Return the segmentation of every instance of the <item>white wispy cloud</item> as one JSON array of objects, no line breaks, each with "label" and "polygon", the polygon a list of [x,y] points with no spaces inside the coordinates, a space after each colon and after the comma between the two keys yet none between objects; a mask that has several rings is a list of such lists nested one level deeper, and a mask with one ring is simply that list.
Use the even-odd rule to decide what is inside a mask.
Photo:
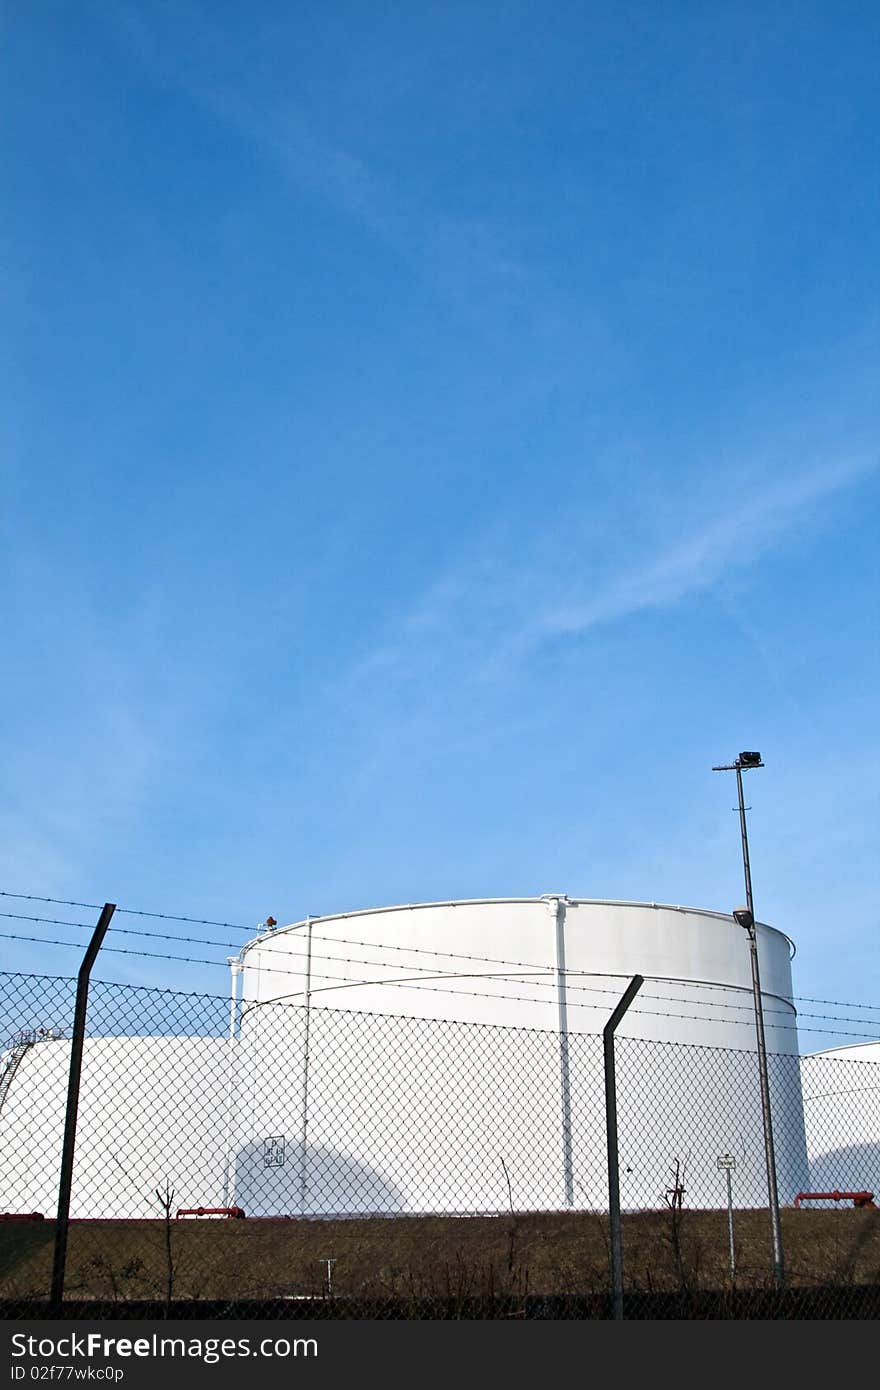
[{"label": "white wispy cloud", "polygon": [[548,641],[585,636],[592,629],[617,623],[649,610],[661,611],[721,584],[727,574],[755,565],[790,533],[808,524],[821,524],[821,505],[878,470],[874,456],[860,456],[777,478],[761,491],[750,485],[747,497],[735,507],[697,520],[645,560],[621,537],[619,546],[607,545],[604,552],[615,557],[610,567],[581,578],[578,574],[579,546],[575,522],[558,542],[565,563],[545,567],[535,563],[524,544],[497,551],[497,542],[481,541],[453,560],[350,673],[345,684],[362,691],[373,680],[396,682],[406,694],[421,683],[430,688],[439,671],[455,669],[459,677],[479,681],[500,676],[536,654]]},{"label": "white wispy cloud", "polygon": [[877,467],[877,459],[864,457],[818,466],[807,472],[777,481],[760,494],[750,490],[746,499],[735,509],[710,520],[665,549],[648,563],[628,568],[593,593],[584,595],[578,602],[547,606],[519,636],[528,645],[556,635],[583,633],[598,624],[612,622],[648,609],[664,608],[712,585],[731,569],[755,564],[779,538],[800,524],[825,499],[854,484]]}]

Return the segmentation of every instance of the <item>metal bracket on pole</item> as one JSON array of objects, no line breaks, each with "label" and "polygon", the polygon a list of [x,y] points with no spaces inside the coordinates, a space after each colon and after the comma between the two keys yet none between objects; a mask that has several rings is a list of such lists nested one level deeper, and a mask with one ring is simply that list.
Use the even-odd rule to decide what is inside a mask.
[{"label": "metal bracket on pole", "polygon": [[619,1320],[623,1318],[623,1278],[619,1176],[614,1038],[615,1030],[644,982],[644,977],[637,974],[632,979],[603,1031],[608,1169],[608,1179],[613,1310],[613,1317]]},{"label": "metal bracket on pole", "polygon": [[68,1089],[60,1176],[50,1303],[50,1311],[53,1317],[61,1317],[65,1270],[80,1080],[89,986],[90,971],[102,943],[115,909],[115,904],[105,903],[80,967],[78,975],[70,1060]]}]

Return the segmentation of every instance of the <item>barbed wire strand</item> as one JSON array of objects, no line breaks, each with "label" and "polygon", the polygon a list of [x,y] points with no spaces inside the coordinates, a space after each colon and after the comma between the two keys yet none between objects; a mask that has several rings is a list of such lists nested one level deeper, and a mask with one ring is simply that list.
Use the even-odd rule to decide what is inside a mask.
[{"label": "barbed wire strand", "polygon": [[[501,994],[428,985],[424,981],[400,980],[355,981],[342,977],[318,974],[318,978],[342,982],[309,990],[310,995],[327,992],[334,989],[355,988],[367,986],[388,986],[393,988],[425,990],[455,996],[492,999],[500,1002],[552,1003],[552,1000],[509,994]],[[114,947],[103,947],[107,953],[193,964],[225,967],[226,963],[202,958],[194,958]],[[719,1023],[718,1018],[694,1013],[674,1013],[631,1006],[629,1012],[654,1017],[688,1021]],[[868,1041],[877,1041],[873,1035],[854,1033],[837,1028],[819,1029],[781,1023],[773,1026],[779,1030],[862,1038]],[[64,942],[0,932],[2,938],[69,947],[77,943]],[[572,1001],[571,1008],[598,1009],[599,1005]],[[244,1002],[255,1004],[272,1004],[285,1003],[284,999],[268,1001],[250,1000]],[[829,1016],[826,1021],[839,1022]],[[437,975],[437,979],[450,978]],[[300,972],[276,972],[294,974]],[[483,975],[471,978],[487,978]]]},{"label": "barbed wire strand", "polygon": [[[616,999],[620,991],[596,985],[577,985],[572,978],[619,978],[610,972],[592,972],[566,970],[566,991],[607,995]],[[210,945],[234,948],[235,943],[217,942],[171,934],[110,927],[109,935],[114,934],[144,937],[153,940],[166,940],[189,944]],[[327,952],[310,952],[287,949],[285,956],[309,957],[313,963],[324,960],[347,964],[364,965],[386,969],[394,968],[392,964],[358,957],[337,956]],[[87,928],[90,924],[70,922],[58,919],[0,912],[0,916],[27,921]],[[536,966],[529,973],[552,975],[548,980],[533,979],[533,985],[553,989],[557,987],[557,969],[554,965]],[[732,1003],[703,1000],[704,1006],[751,1014],[754,1003]],[[678,983],[689,984],[698,989],[740,989],[745,990],[745,986],[722,986],[700,981],[680,980]],[[652,998],[665,1002],[691,1004],[695,1001],[675,996],[652,994]],[[408,964],[407,969],[437,977],[435,968]],[[277,965],[270,965],[271,973],[301,976],[300,970],[287,970]],[[789,1017],[789,1010],[764,1007],[764,1015],[775,1014]],[[808,1018],[831,1019],[831,1015],[818,1015],[803,1011],[799,1017]],[[493,972],[491,977],[510,982],[523,976],[510,977]],[[491,958],[467,957],[472,961],[507,964],[507,962],[492,962]],[[842,1017],[841,1022],[865,1023],[865,1019]],[[668,982],[670,977],[648,977],[652,983]],[[323,974],[320,978],[333,979],[348,978]],[[320,938],[339,945],[336,938]],[[54,943],[68,946],[75,943]],[[352,988],[360,982],[351,981]],[[168,957],[172,959],[186,959],[177,957]],[[37,939],[21,937],[27,940]]]},{"label": "barbed wire strand", "polygon": [[[621,977],[611,972],[590,972],[567,969],[566,974],[566,993],[576,992],[607,995],[616,999],[620,991],[596,985],[577,985],[572,978],[599,978],[616,979]],[[556,988],[558,971],[554,965],[532,966],[525,962],[511,962],[476,956],[458,957],[452,953],[438,952],[440,956],[453,955],[453,959],[466,959],[472,962],[520,965],[531,973],[553,975],[549,980],[533,979],[533,986],[551,989]],[[153,940],[168,940],[187,944],[208,945],[234,949],[236,943],[220,942],[156,932],[140,932],[136,930],[111,927],[108,935],[113,934],[143,937]],[[357,957],[337,956],[328,952],[302,951],[290,949],[289,944],[285,956],[310,957],[313,963],[323,960],[356,965],[367,965],[383,969],[394,969],[394,964]],[[41,923],[65,925],[90,929],[90,924],[28,915],[0,912],[0,917]],[[750,1014],[753,1010],[753,1002],[740,1003],[716,1002],[709,1000],[700,1000],[703,1006]],[[839,1022],[866,1023],[871,1021],[856,1017],[816,1014],[810,1011],[797,1010],[798,1018],[830,1021],[836,1017]],[[746,986],[724,985],[680,978],[676,982],[702,990],[746,990]],[[694,1004],[693,1000],[675,996],[652,994],[652,999],[681,1004]],[[300,970],[288,970],[278,965],[272,965],[268,968],[275,974],[300,977]],[[436,969],[406,963],[409,970],[436,976]],[[772,1015],[789,1016],[789,1009],[778,1009],[764,1005],[764,1016]],[[652,983],[670,983],[674,977],[645,976]],[[513,977],[492,972],[491,978],[511,982],[523,976]],[[343,939],[321,937],[312,940],[328,941],[334,944],[345,944]],[[383,950],[382,943],[350,942]],[[324,974],[320,978],[333,979],[344,979],[348,978]],[[37,938],[11,937],[9,939],[37,940]],[[351,988],[363,982],[351,981]],[[183,957],[167,957],[171,959],[187,960]],[[62,946],[76,943],[55,943]],[[206,964],[225,964],[205,961]],[[599,1007],[591,1004],[582,1007]],[[394,948],[402,951],[409,948]],[[842,1007],[860,1007],[851,1005]]]},{"label": "barbed wire strand", "polygon": [[[331,937],[313,933],[312,941],[325,941],[337,944],[364,946],[371,949],[390,950],[412,954],[425,954],[437,957],[506,965],[538,970],[548,968],[537,963],[443,951],[427,948]],[[158,919],[224,927],[234,930],[253,932],[263,940],[271,939],[275,929],[266,930],[264,921],[251,926],[210,919],[204,919],[177,914],[117,907],[116,912]],[[792,1002],[815,1003],[831,1007],[854,1008],[880,1013],[880,1005],[828,999],[810,996],[792,995]],[[0,890],[0,896],[24,900],[90,908],[100,911],[104,905]],[[199,938],[178,938],[198,944],[217,945],[235,949],[237,943],[220,943],[205,941]],[[60,922],[55,919],[22,918],[22,920],[44,920],[53,924],[77,925],[93,930],[94,924]],[[702,988],[727,989],[731,986],[701,981]],[[306,926],[310,919],[306,918],[296,926]],[[18,915],[0,912],[0,916],[14,917]],[[179,939],[173,937],[163,938],[157,933],[160,939]],[[126,929],[110,928],[120,932]],[[866,1023],[870,1020],[854,1020]]]}]

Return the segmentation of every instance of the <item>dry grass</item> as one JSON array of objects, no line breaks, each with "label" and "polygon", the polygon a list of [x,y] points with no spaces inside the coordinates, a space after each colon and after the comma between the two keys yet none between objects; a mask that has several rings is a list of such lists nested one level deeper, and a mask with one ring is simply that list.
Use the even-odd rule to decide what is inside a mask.
[{"label": "dry grass", "polygon": [[[183,1221],[170,1223],[172,1266],[170,1272],[163,1221],[83,1221],[70,1224],[66,1296],[112,1303],[166,1299],[170,1282],[175,1300],[311,1298],[326,1295],[327,1261],[331,1259],[333,1296],[360,1299],[485,1299],[604,1294],[609,1286],[608,1218],[590,1213],[533,1213],[466,1218],[424,1217],[331,1220],[269,1219]],[[678,1227],[666,1210],[623,1217],[625,1285],[649,1293],[721,1290],[730,1287],[727,1219],[725,1211],[682,1211]],[[880,1210],[787,1210],[782,1213],[788,1284],[802,1288],[880,1284]],[[0,1223],[0,1299],[45,1299],[50,1282],[55,1222]],[[765,1210],[736,1212],[737,1289],[769,1289],[772,1262],[769,1223]]]}]

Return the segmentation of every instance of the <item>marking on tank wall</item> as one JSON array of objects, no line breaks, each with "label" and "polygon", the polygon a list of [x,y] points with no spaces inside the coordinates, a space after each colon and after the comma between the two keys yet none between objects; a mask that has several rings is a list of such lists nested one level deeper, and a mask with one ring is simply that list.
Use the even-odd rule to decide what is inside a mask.
[{"label": "marking on tank wall", "polygon": [[285,1136],[274,1135],[263,1139],[263,1162],[265,1167],[280,1167],[285,1165]]}]

